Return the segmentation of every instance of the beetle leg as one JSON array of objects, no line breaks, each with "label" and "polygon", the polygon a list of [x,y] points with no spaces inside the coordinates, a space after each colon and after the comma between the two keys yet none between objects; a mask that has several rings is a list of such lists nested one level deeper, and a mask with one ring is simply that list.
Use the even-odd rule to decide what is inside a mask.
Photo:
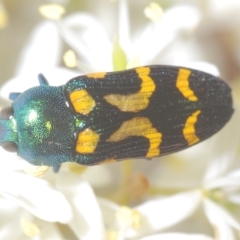
[{"label": "beetle leg", "polygon": [[53,171],[54,173],[58,173],[60,169],[61,165],[60,163],[59,165],[57,165],[53,166]]}]

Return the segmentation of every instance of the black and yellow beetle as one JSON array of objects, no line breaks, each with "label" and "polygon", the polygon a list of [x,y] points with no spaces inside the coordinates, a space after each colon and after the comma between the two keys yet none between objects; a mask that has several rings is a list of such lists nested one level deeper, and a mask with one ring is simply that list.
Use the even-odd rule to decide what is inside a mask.
[{"label": "black and yellow beetle", "polygon": [[49,86],[43,75],[39,75],[40,86],[31,88],[22,93],[11,93],[9,98],[13,100],[12,107],[1,110],[0,117],[0,145],[8,151],[16,151],[18,155],[35,165],[42,165],[55,166],[67,161],[87,165],[91,165],[128,158],[143,157],[149,159],[181,150],[193,145],[209,137],[221,129],[230,118],[233,113],[231,91],[228,85],[219,78],[203,72],[182,67],[164,66],[157,65],[140,67],[124,71],[95,73],[76,77],[72,79],[64,85],[57,87]]}]

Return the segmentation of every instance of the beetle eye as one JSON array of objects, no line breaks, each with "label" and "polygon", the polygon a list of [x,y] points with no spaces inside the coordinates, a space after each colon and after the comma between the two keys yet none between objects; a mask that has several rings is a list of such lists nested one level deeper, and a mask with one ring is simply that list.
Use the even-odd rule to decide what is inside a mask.
[{"label": "beetle eye", "polygon": [[3,108],[0,112],[0,119],[3,120],[9,120],[12,115],[13,117],[13,108],[11,107],[5,107],[7,108]]},{"label": "beetle eye", "polygon": [[17,152],[18,148],[15,142],[9,141],[5,142],[2,142],[1,145],[3,149],[9,152]]}]

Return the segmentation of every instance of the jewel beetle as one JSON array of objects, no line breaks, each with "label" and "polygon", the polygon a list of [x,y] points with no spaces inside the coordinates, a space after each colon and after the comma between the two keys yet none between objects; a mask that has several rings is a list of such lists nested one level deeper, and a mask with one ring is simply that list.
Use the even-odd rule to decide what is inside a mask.
[{"label": "jewel beetle", "polygon": [[39,75],[40,86],[31,88],[22,93],[11,93],[9,97],[13,101],[12,106],[1,110],[0,117],[0,143],[3,148],[9,151],[14,151],[24,159],[35,165],[57,166],[64,162],[75,162],[85,165],[92,165],[129,158],[138,158],[143,157],[149,159],[155,157],[172,153],[189,147],[211,136],[223,127],[228,121],[233,113],[231,89],[223,80],[204,72],[183,67],[154,65],[139,67],[123,71],[94,73],[76,77],[72,79],[64,85],[56,87],[50,86],[43,75]]}]

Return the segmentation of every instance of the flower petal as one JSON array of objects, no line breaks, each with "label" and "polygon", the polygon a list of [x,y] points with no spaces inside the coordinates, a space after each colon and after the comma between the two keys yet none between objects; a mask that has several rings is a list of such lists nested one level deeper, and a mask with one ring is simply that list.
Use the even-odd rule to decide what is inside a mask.
[{"label": "flower petal", "polygon": [[153,59],[162,51],[168,46],[173,43],[182,31],[192,31],[196,27],[200,20],[200,15],[199,11],[195,8],[188,5],[178,5],[171,8],[165,11],[162,19],[160,22],[154,23],[151,22],[141,34],[136,35],[133,45],[133,55],[139,55],[141,60],[144,60],[143,64],[149,63]]},{"label": "flower petal", "polygon": [[237,154],[240,141],[240,130],[239,125],[240,119],[240,115],[238,111],[236,111],[230,120],[223,129],[212,138],[208,140],[208,151],[212,151],[208,153],[210,157],[209,158],[209,165],[205,173],[204,182],[207,183],[212,179],[218,178],[225,173],[230,170],[235,159]]},{"label": "flower petal", "polygon": [[129,49],[130,47],[130,26],[128,10],[128,4],[126,0],[120,0],[119,3],[119,13],[118,18],[119,16],[118,25],[119,23],[118,30],[118,35],[120,44],[123,49]]},{"label": "flower petal", "polygon": [[97,198],[100,207],[103,214],[104,224],[110,228],[114,228],[115,227],[116,219],[116,213],[120,208],[120,206],[116,204],[115,203],[103,198],[98,197],[98,200]]},{"label": "flower petal", "polygon": [[[228,196],[227,197],[228,201],[232,202],[232,203],[240,205],[240,194],[232,194]],[[239,190],[239,189],[240,188],[236,189]]]},{"label": "flower petal", "polygon": [[102,215],[97,202],[93,191],[89,184],[81,179],[78,175],[73,174],[65,172],[59,172],[57,180],[57,186],[64,194],[67,198],[73,210],[73,218],[69,222],[70,226],[76,235],[82,240],[91,240],[95,239],[102,240],[106,239],[104,225],[103,227]]},{"label": "flower petal", "polygon": [[182,64],[181,66],[183,66],[198,70],[206,72],[215,76],[219,76],[220,74],[218,68],[214,65],[210,63],[206,62],[202,62],[204,61],[200,62],[191,62]]},{"label": "flower petal", "polygon": [[223,239],[234,240],[234,233],[232,227],[238,230],[239,232],[240,228],[240,224],[224,209],[212,201],[208,199],[205,199],[203,203],[204,208],[207,216],[215,231],[215,235],[218,236],[219,239]]},{"label": "flower petal", "polygon": [[0,165],[1,167],[0,172],[2,171],[6,172],[11,171],[23,170],[28,167],[33,165],[30,164],[26,161],[22,159],[14,153],[10,153],[6,151],[1,148],[0,149],[0,157],[1,155],[0,161]]},{"label": "flower petal", "polygon": [[84,59],[85,64],[89,65],[89,71],[108,71],[112,70],[112,46],[108,38],[104,29],[97,19],[86,13],[76,13],[62,20],[59,25],[61,34],[65,40],[79,56],[79,57]]},{"label": "flower petal", "polygon": [[193,234],[175,233],[164,233],[166,234],[162,234],[154,235],[150,236],[139,239],[140,240],[173,240],[206,240],[214,240],[214,239],[208,236],[203,235],[199,234]]},{"label": "flower petal", "polygon": [[133,230],[128,232],[128,237],[133,237],[140,236],[159,231],[174,225],[185,219],[191,215],[195,211],[198,206],[200,202],[201,197],[201,193],[198,191],[189,191],[169,197],[161,198],[150,200],[134,208],[141,213],[143,217],[141,228],[136,231]]},{"label": "flower petal", "polygon": [[221,188],[228,187],[232,189],[232,187],[236,187],[239,188],[240,186],[240,169],[238,169],[231,172],[225,176],[223,177],[217,178],[205,183],[204,186],[204,188],[208,189]]},{"label": "flower petal", "polygon": [[[212,1],[208,1],[207,6],[210,13],[211,11],[211,17],[225,24],[226,24],[226,21],[231,23],[231,21],[234,21],[234,23],[239,24],[239,22],[240,24],[238,15],[240,8],[240,3],[239,1],[231,0],[224,0],[220,1],[216,0],[210,0]],[[224,16],[229,16],[227,17],[222,17]]]},{"label": "flower petal", "polygon": [[67,237],[63,236],[59,230],[59,226],[53,223],[45,222],[44,223],[43,221],[38,224],[41,228],[40,229],[40,234],[38,235],[39,239],[50,240],[65,240],[66,238]]},{"label": "flower petal", "polygon": [[1,224],[0,233],[0,239],[26,239],[24,235],[20,226],[20,222],[19,222],[21,217],[24,213],[24,209],[9,201],[8,200],[1,197],[0,200],[0,213],[1,211],[0,220]]},{"label": "flower petal", "polygon": [[59,63],[61,47],[61,43],[57,29],[55,24],[49,21],[45,21],[40,24],[36,27],[31,35],[28,43],[24,49],[23,48],[22,54],[19,61],[18,67],[16,71],[16,75],[20,75],[26,73],[33,72],[38,73],[47,69],[54,67]]},{"label": "flower petal", "polygon": [[[109,168],[105,165],[95,165],[97,166],[92,166],[89,168],[81,175],[82,179],[86,180],[95,190],[98,189],[105,189],[103,188],[111,187],[111,183],[113,176],[113,174],[111,173]],[[97,174],[99,176],[101,176],[101,178],[96,178]]]},{"label": "flower petal", "polygon": [[47,182],[41,179],[36,178],[23,174],[15,172],[1,172],[0,177],[0,192],[2,196],[9,200],[14,202],[36,216],[44,220],[51,222],[56,222],[54,221],[63,222],[67,222],[72,216],[72,214],[70,206],[63,194],[55,189]]}]

